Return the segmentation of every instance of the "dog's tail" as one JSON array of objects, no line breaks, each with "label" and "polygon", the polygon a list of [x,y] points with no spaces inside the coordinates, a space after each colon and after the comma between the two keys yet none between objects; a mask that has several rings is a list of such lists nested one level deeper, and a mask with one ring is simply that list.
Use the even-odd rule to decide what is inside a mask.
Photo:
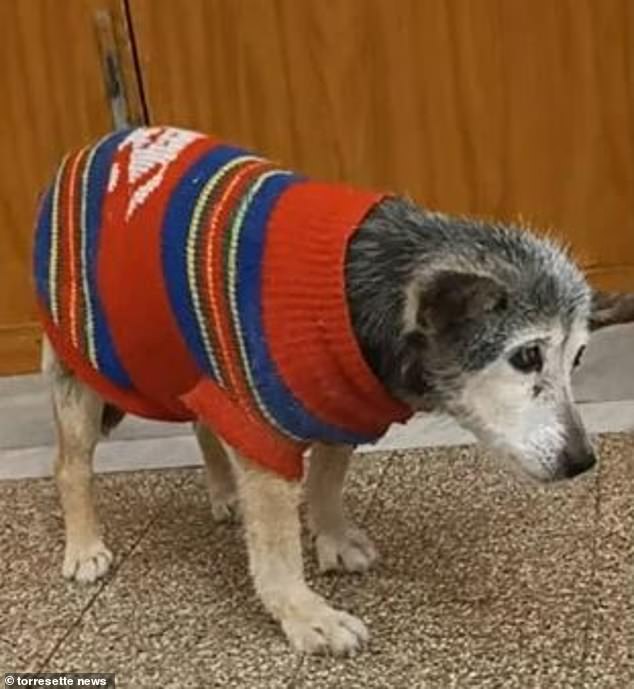
[{"label": "dog's tail", "polygon": [[590,327],[593,331],[604,327],[623,323],[634,322],[634,293],[617,293],[598,291],[593,292],[592,307],[592,311],[590,321]]}]

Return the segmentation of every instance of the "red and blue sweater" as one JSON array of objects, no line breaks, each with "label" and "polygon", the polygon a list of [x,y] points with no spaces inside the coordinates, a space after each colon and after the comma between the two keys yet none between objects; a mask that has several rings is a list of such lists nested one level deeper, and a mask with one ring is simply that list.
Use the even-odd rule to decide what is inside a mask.
[{"label": "red and blue sweater", "polygon": [[345,295],[344,267],[347,242],[372,207],[384,196],[340,185],[311,182],[252,154],[200,134],[173,128],[149,127],[112,134],[64,159],[42,200],[38,216],[34,256],[36,287],[44,329],[58,356],[77,376],[122,410],[150,418],[178,421],[202,419],[223,439],[246,456],[292,479],[302,475],[302,453],[312,441],[357,444],[377,440],[392,422],[405,420],[411,411],[387,393],[365,363],[352,330]]}]

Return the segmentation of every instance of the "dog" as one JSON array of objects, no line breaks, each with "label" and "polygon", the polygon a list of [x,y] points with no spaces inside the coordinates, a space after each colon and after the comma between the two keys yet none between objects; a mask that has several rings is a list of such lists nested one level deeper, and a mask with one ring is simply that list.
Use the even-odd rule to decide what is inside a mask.
[{"label": "dog", "polygon": [[[65,519],[64,577],[85,583],[104,577],[112,561],[92,502],[91,467],[96,443],[129,413],[192,421],[205,464],[213,517],[219,521],[234,517],[239,504],[254,587],[264,607],[277,620],[294,650],[307,653],[353,654],[364,645],[369,635],[361,619],[333,607],[309,588],[303,576],[298,509],[304,458],[308,466],[304,486],[319,570],[365,571],[378,556],[369,538],[346,518],[341,492],[352,451],[359,441],[376,439],[391,421],[403,421],[416,411],[447,413],[531,479],[547,484],[591,470],[597,459],[572,399],[571,372],[580,365],[591,325],[596,328],[624,317],[606,295],[596,297],[568,254],[554,242],[520,227],[434,213],[398,196],[366,194],[335,185],[316,186],[249,155],[187,131],[151,127],[113,135],[65,160],[40,205],[35,254],[35,278],[45,331],[43,367],[50,379],[58,442],[55,475]],[[265,272],[252,282],[260,267],[253,257],[263,235]],[[205,270],[197,264],[196,242],[204,243],[201,261],[209,259]],[[261,358],[273,352],[274,367],[268,370]],[[209,258],[215,245],[227,264]],[[270,339],[268,351],[259,351],[264,336]],[[250,311],[256,299],[264,313]],[[225,224],[227,240],[216,235]],[[260,317],[265,326],[253,334]],[[269,259],[276,269],[266,274]]]}]

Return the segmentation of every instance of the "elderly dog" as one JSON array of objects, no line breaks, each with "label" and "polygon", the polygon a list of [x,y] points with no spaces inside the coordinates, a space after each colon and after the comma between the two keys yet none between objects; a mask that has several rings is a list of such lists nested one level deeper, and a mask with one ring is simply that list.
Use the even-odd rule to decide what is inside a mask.
[{"label": "elderly dog", "polygon": [[[34,271],[47,334],[43,366],[50,376],[59,443],[55,469],[66,525],[65,577],[89,583],[106,574],[113,557],[104,543],[93,504],[91,481],[92,456],[99,438],[129,413],[193,421],[206,466],[213,515],[218,521],[230,517],[240,503],[254,588],[297,651],[345,653],[355,652],[368,637],[364,623],[347,612],[336,610],[308,587],[303,576],[298,509],[301,471],[291,460],[310,448],[305,488],[319,569],[365,570],[377,557],[372,543],[345,516],[341,490],[359,427],[376,438],[380,426],[367,421],[382,406],[385,424],[421,410],[447,413],[535,480],[545,483],[572,477],[591,468],[597,461],[571,396],[571,372],[580,363],[588,338],[594,297],[581,272],[560,247],[521,228],[432,213],[396,196],[359,197],[362,211],[335,222],[329,204],[337,205],[337,219],[357,196],[347,189],[315,187],[245,153],[221,147],[196,134],[165,128],[147,128],[111,137],[65,161],[41,206]],[[332,411],[340,397],[359,402],[353,431],[315,418],[299,388]],[[604,295],[595,298],[594,327],[632,317]],[[305,248],[336,226],[338,247],[333,264],[320,264],[321,250]],[[310,331],[309,346],[289,357],[278,343],[300,324]],[[271,278],[251,280],[276,246],[283,262]],[[296,370],[301,355],[315,372],[311,388]],[[216,245],[222,258],[197,266],[197,242],[203,242],[202,262]],[[285,260],[292,264],[299,252],[306,262],[284,283]],[[309,358],[314,350],[327,365],[333,350],[339,359],[325,372]],[[215,403],[235,412],[243,426],[232,425],[231,413],[215,416]],[[308,294],[294,294],[295,283],[315,278]],[[176,357],[169,347],[190,358],[178,379]],[[262,362],[277,347],[281,353],[267,369]],[[287,464],[266,464],[269,450]],[[332,302],[333,324],[319,302]],[[224,226],[228,241],[213,244]],[[269,350],[262,350],[262,339],[272,337]],[[303,231],[302,242],[284,251]],[[295,310],[288,294],[303,305]],[[253,259],[261,242],[265,253]],[[339,284],[341,294],[327,291]]]}]

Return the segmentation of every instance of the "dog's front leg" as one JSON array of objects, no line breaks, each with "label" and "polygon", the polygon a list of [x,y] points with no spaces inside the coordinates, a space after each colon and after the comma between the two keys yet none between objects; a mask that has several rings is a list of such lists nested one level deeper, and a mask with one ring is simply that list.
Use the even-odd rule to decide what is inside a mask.
[{"label": "dog's front leg", "polygon": [[311,590],[304,581],[298,507],[301,488],[299,482],[289,481],[255,464],[228,447],[227,451],[235,464],[239,498],[241,504],[251,572],[256,590],[265,607],[280,623],[290,642],[297,651],[310,653],[329,652],[337,654],[354,653],[367,640],[367,630],[361,621],[348,613],[331,608],[324,599]]},{"label": "dog's front leg", "polygon": [[377,553],[372,543],[362,531],[348,523],[344,513],[342,492],[346,473],[349,465],[352,448],[348,446],[337,446],[317,444],[312,448],[306,486],[310,527],[315,540],[315,546],[319,567],[322,572],[341,569],[353,572],[364,572],[377,559]]}]

